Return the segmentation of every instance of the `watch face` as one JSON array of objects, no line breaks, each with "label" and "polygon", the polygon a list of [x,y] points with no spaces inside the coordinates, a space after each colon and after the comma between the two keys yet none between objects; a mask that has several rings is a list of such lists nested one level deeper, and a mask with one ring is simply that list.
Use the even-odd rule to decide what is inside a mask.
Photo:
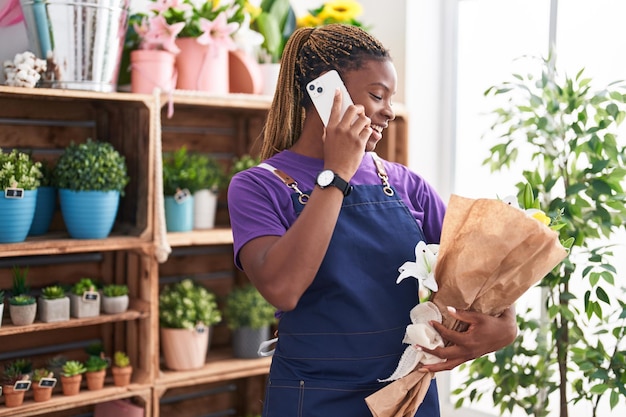
[{"label": "watch face", "polygon": [[331,184],[334,178],[335,174],[330,170],[324,170],[318,175],[317,182],[320,187],[325,187]]}]

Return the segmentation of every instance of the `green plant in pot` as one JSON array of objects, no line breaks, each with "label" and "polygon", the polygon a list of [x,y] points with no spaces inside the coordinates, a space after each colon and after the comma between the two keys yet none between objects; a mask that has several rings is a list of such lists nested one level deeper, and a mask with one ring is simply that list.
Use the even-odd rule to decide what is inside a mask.
[{"label": "green plant in pot", "polygon": [[130,359],[127,354],[123,351],[115,351],[113,358],[112,370],[114,385],[117,386],[126,386],[130,384],[133,369],[130,362]]},{"label": "green plant in pot", "polygon": [[83,375],[87,370],[84,364],[77,360],[68,360],[62,365],[61,379],[63,394],[69,396],[79,394]]},{"label": "green plant in pot", "polygon": [[104,353],[98,356],[96,355],[90,355],[84,364],[86,369],[85,374],[87,382],[87,386],[89,390],[99,390],[103,388],[106,375],[106,370],[109,366],[109,361],[104,357]]},{"label": "green plant in pot", "polygon": [[57,190],[53,183],[53,178],[54,168],[48,160],[42,160],[40,169],[42,176],[40,180],[40,185],[37,190],[37,198],[34,216],[27,236],[38,236],[47,233],[53,218],[56,205],[56,200]]},{"label": "green plant in pot", "polygon": [[[469,366],[469,376],[456,393],[472,391],[475,395],[461,398],[458,403],[477,400],[484,394],[485,379],[490,377],[497,388],[491,395],[501,412],[523,409],[528,415],[545,416],[555,411],[562,417],[568,416],[570,404],[587,409],[595,417],[603,406],[613,409],[626,398],[626,359],[623,342],[626,337],[626,299],[613,262],[616,232],[625,230],[626,212],[623,184],[626,177],[626,149],[617,137],[618,127],[626,116],[626,84],[619,82],[595,91],[582,69],[572,77],[556,71],[554,56],[547,59],[535,58],[536,71],[514,75],[511,80],[487,89],[486,96],[497,96],[500,104],[493,111],[494,121],[487,135],[493,142],[486,163],[495,171],[509,169],[514,161],[520,160],[520,173],[552,217],[559,212],[564,226],[559,231],[559,240],[573,242],[569,257],[544,277],[541,283],[541,316],[532,318],[530,311],[518,313],[519,336],[513,344],[498,352],[475,360]],[[550,400],[556,396],[560,397],[556,407]]]},{"label": "green plant in pot", "polygon": [[59,285],[52,285],[42,288],[40,296],[38,300],[38,311],[40,320],[47,323],[65,321],[69,320],[70,316],[70,299],[66,294],[64,288]]},{"label": "green plant in pot", "polygon": [[53,372],[46,368],[38,368],[33,371],[32,383],[33,394],[33,398],[35,402],[41,402],[49,400],[51,398],[53,389],[56,384],[56,379]]},{"label": "green plant in pot", "polygon": [[106,238],[112,230],[119,206],[119,201],[129,180],[125,158],[109,142],[88,140],[79,144],[72,142],[58,159],[54,172],[54,181],[59,191],[60,205],[63,218],[69,234],[72,238],[83,239],[99,239]]},{"label": "green plant in pot", "polygon": [[194,193],[200,189],[200,179],[199,175],[204,168],[197,157],[184,146],[175,151],[164,153],[162,157],[163,165],[163,180],[164,206],[166,221],[166,227],[168,232],[184,232],[192,230],[194,225]]},{"label": "green plant in pot", "polygon": [[72,286],[70,296],[70,315],[76,318],[95,317],[100,314],[101,302],[101,298],[100,294],[97,290],[97,285],[91,278],[83,277]]},{"label": "green plant in pot", "polygon": [[159,297],[159,316],[161,335],[161,343],[166,367],[175,370],[197,369],[203,366],[209,346],[211,327],[221,321],[222,316],[218,307],[215,294],[190,279],[186,278],[180,282],[164,286]]},{"label": "green plant in pot", "polygon": [[34,322],[37,310],[36,298],[29,294],[30,288],[26,283],[26,279],[28,272],[28,268],[13,267],[13,282],[12,295],[9,299],[9,310],[12,323],[17,326],[28,325]]},{"label": "green plant in pot", "polygon": [[[23,404],[25,392],[30,386],[30,378],[27,372],[23,368],[23,363],[20,363],[20,359],[6,364],[5,364],[1,378],[2,391],[5,401],[5,406],[9,408],[17,407]],[[24,364],[29,362],[24,360]]]},{"label": "green plant in pot", "polygon": [[25,241],[35,213],[37,197],[37,191],[42,178],[41,163],[33,161],[28,154],[20,152],[15,149],[6,154],[0,147],[0,214],[0,243],[13,243]]},{"label": "green plant in pot", "polygon": [[127,285],[123,284],[108,284],[103,287],[102,292],[102,309],[105,314],[117,314],[127,311],[129,304],[129,295],[128,297],[129,290]]},{"label": "green plant in pot", "polygon": [[227,178],[224,169],[214,156],[196,153],[190,155],[191,165],[196,172],[196,183],[192,186],[194,199],[194,218],[193,229],[210,229],[214,227],[218,201],[219,192],[227,183]]},{"label": "green plant in pot", "polygon": [[275,315],[276,310],[258,291],[252,284],[247,284],[243,286],[233,289],[226,297],[224,309],[224,315],[227,325],[233,332],[233,349],[235,357],[246,358],[252,358],[259,357],[257,353],[260,343],[269,339],[271,326],[276,322]]}]

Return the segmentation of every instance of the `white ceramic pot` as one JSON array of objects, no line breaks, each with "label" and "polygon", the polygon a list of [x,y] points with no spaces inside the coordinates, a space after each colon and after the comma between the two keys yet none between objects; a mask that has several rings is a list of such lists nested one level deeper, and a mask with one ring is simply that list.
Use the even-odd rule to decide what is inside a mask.
[{"label": "white ceramic pot", "polygon": [[49,322],[55,322],[66,321],[70,319],[70,301],[69,297],[65,297],[58,299],[45,299],[40,297],[38,300],[38,312],[40,321],[48,323]]},{"label": "white ceramic pot", "polygon": [[37,305],[38,304],[34,303],[29,305],[10,305],[9,307],[10,315],[12,323],[16,326],[20,326],[32,324],[35,319],[37,309]]},{"label": "white ceramic pot", "polygon": [[128,295],[124,295],[120,296],[112,297],[102,296],[102,311],[106,314],[117,314],[125,312],[128,308],[129,304],[129,299]]},{"label": "white ceramic pot", "polygon": [[277,84],[278,77],[280,70],[280,63],[263,63],[259,64],[261,73],[263,81],[263,85],[261,93],[262,95],[273,96],[275,92]]},{"label": "white ceramic pot", "polygon": [[194,229],[210,229],[214,228],[218,199],[218,194],[211,190],[206,189],[204,190],[200,190],[194,193]]},{"label": "white ceramic pot", "polygon": [[70,312],[71,316],[77,318],[96,317],[100,315],[101,297],[98,296],[95,300],[84,300],[82,296],[79,296],[75,294],[70,294]]},{"label": "white ceramic pot", "polygon": [[2,326],[2,322],[4,306],[4,301],[2,300],[0,300],[0,327]]}]

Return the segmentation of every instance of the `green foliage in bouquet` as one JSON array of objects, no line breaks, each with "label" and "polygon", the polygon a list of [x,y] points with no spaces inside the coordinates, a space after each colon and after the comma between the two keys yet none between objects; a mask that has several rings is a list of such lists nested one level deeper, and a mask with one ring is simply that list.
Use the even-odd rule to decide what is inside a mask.
[{"label": "green foliage in bouquet", "polygon": [[[598,91],[591,89],[591,80],[580,70],[574,77],[558,74],[552,58],[537,60],[541,67],[536,74],[514,74],[514,80],[489,88],[485,94],[507,100],[493,111],[495,120],[488,135],[498,142],[490,148],[491,156],[484,161],[495,172],[510,166],[521,155],[529,155],[528,160],[522,161],[524,181],[518,186],[522,194],[528,182],[539,205],[551,217],[560,217],[559,239],[570,249],[570,255],[541,281],[543,313],[538,319],[527,318],[530,311],[518,312],[519,336],[513,344],[493,354],[474,360],[469,366],[469,377],[455,393],[471,393],[459,398],[456,406],[479,399],[488,392],[502,413],[522,408],[528,415],[546,416],[555,408],[550,402],[551,393],[558,393],[560,417],[567,417],[569,404],[588,403],[595,417],[602,401],[612,409],[626,398],[626,356],[623,343],[626,336],[626,301],[623,290],[617,287],[617,272],[611,261],[614,255],[610,241],[615,232],[623,228],[626,221],[625,195],[623,186],[626,175],[626,150],[616,138],[617,128],[625,117],[626,89],[624,83],[614,83]],[[494,386],[486,389],[485,378],[492,378]]]}]

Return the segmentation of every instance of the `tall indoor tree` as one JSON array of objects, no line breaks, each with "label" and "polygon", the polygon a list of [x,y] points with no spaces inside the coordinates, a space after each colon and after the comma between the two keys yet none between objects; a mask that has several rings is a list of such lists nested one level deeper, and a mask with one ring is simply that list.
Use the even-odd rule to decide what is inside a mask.
[{"label": "tall indoor tree", "polygon": [[[614,247],[611,240],[626,222],[625,196],[623,186],[626,173],[624,140],[618,139],[618,127],[625,117],[626,85],[618,82],[598,91],[592,89],[591,79],[584,76],[582,69],[573,77],[557,73],[554,56],[547,58],[532,58],[540,65],[537,73],[513,74],[512,80],[489,88],[484,95],[502,101],[493,112],[494,120],[486,136],[491,142],[490,155],[484,162],[494,172],[510,168],[514,162],[523,168],[519,189],[529,182],[544,211],[566,223],[559,231],[561,241],[574,240],[568,258],[550,272],[541,282],[543,313],[540,318],[532,318],[523,311],[518,311],[519,337],[512,345],[494,354],[480,358],[467,365],[469,376],[455,394],[470,393],[468,397],[459,397],[456,405],[476,401],[489,392],[501,412],[523,409],[527,414],[539,417],[558,411],[560,417],[567,417],[569,404],[589,402],[594,417],[598,415],[601,401],[607,401],[611,410],[626,397],[626,292],[616,279]],[[557,409],[549,400],[556,391],[560,400]],[[484,378],[492,378],[495,387],[485,388]]]}]

